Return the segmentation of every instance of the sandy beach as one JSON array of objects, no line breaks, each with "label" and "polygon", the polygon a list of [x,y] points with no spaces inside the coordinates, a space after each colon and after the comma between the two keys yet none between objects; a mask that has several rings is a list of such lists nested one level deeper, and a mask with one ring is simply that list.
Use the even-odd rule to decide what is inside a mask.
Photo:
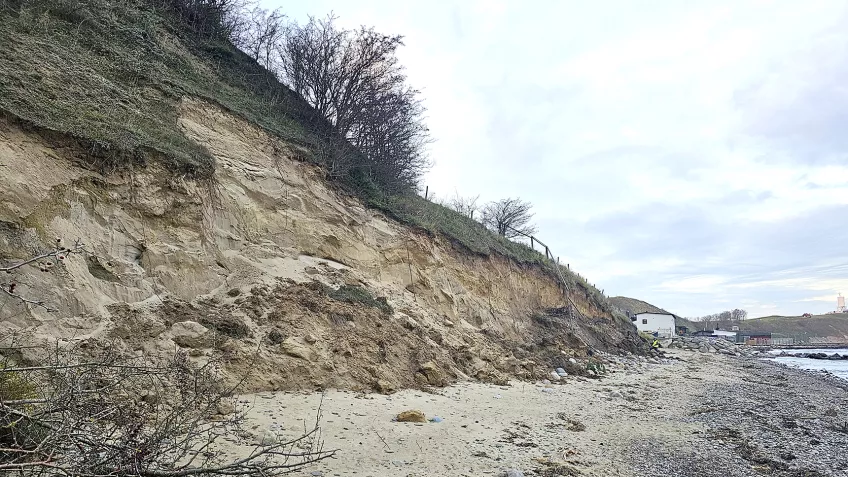
[{"label": "sandy beach", "polygon": [[[407,390],[389,396],[331,391],[322,394],[264,393],[241,398],[249,407],[250,426],[258,437],[271,431],[292,438],[315,422],[317,408],[322,404],[321,430],[326,449],[338,449],[337,455],[297,475],[316,476],[456,476],[505,475],[509,469],[527,475],[641,476],[646,475],[714,476],[774,475],[799,476],[848,476],[848,419],[848,383],[762,361],[675,350],[659,365],[638,358],[626,358],[611,366],[603,379],[567,378],[564,383],[545,387],[533,382],[514,382],[509,386],[463,383],[429,392]],[[397,413],[414,409],[439,422],[415,423],[392,422]]]}]

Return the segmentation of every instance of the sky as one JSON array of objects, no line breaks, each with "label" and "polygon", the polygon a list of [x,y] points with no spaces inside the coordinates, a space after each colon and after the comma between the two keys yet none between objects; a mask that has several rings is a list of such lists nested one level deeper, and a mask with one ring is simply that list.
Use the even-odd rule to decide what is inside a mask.
[{"label": "sky", "polygon": [[481,202],[517,196],[533,203],[539,237],[566,263],[608,294],[639,298],[683,316],[694,317],[737,307],[747,309],[750,317],[834,311],[838,292],[848,295],[848,69],[848,1],[686,0],[520,1],[262,0],[265,7],[280,7],[293,21],[335,12],[342,27],[372,26],[381,33],[405,35],[405,45],[398,54],[412,85],[421,90],[433,143],[428,151],[434,165],[422,182],[440,197],[479,195]]}]

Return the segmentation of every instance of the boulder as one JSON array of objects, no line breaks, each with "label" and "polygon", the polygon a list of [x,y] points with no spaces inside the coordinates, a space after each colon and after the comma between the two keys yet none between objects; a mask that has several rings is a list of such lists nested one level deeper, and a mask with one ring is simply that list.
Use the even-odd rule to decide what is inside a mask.
[{"label": "boulder", "polygon": [[236,408],[232,400],[221,400],[216,407],[216,411],[218,415],[226,416],[234,413]]},{"label": "boulder", "polygon": [[382,379],[376,381],[375,387],[377,391],[383,394],[390,394],[396,390],[395,386],[389,381]]},{"label": "boulder", "polygon": [[189,348],[205,348],[211,346],[211,335],[208,329],[199,323],[192,321],[185,321],[174,323],[171,327],[172,340],[179,346]]},{"label": "boulder", "polygon": [[446,385],[447,381],[444,374],[433,361],[429,361],[422,364],[418,374],[422,376],[428,385],[441,387]]},{"label": "boulder", "polygon": [[282,352],[290,356],[306,360],[312,362],[317,360],[317,353],[307,344],[300,338],[295,337],[291,337],[284,340],[280,345]]},{"label": "boulder", "polygon": [[423,412],[419,410],[410,410],[399,413],[396,418],[397,422],[425,423],[427,422],[426,418]]}]

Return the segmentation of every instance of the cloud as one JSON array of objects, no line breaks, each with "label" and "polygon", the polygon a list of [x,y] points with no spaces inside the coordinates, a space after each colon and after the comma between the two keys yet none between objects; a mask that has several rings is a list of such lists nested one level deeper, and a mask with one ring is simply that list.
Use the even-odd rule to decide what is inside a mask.
[{"label": "cloud", "polygon": [[423,91],[433,138],[431,155],[436,165],[424,181],[437,195],[477,195],[484,201],[517,196],[533,202],[541,238],[561,259],[609,294],[638,297],[687,317],[744,305],[751,315],[829,311],[823,296],[848,291],[848,225],[848,88],[848,19],[843,1],[653,2],[648,9],[640,2],[563,2],[559,1],[519,2],[393,2],[386,0],[347,2],[319,0],[281,4],[292,18],[334,10],[346,26],[372,25],[380,31],[407,35],[401,58],[412,83]]}]

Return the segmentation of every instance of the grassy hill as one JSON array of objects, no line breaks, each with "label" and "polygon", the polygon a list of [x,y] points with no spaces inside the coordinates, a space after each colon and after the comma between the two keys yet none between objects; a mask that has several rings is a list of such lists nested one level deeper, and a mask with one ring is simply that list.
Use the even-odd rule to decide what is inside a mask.
[{"label": "grassy hill", "polygon": [[630,311],[632,313],[670,313],[670,312],[646,302],[638,299],[621,296],[616,296],[609,299],[612,304],[622,312]]},{"label": "grassy hill", "polygon": [[791,316],[771,316],[746,320],[738,324],[741,330],[746,330],[762,332],[766,332],[795,337],[801,339],[812,337],[843,336],[848,336],[848,314],[827,314],[825,315],[815,315],[811,317]]}]

